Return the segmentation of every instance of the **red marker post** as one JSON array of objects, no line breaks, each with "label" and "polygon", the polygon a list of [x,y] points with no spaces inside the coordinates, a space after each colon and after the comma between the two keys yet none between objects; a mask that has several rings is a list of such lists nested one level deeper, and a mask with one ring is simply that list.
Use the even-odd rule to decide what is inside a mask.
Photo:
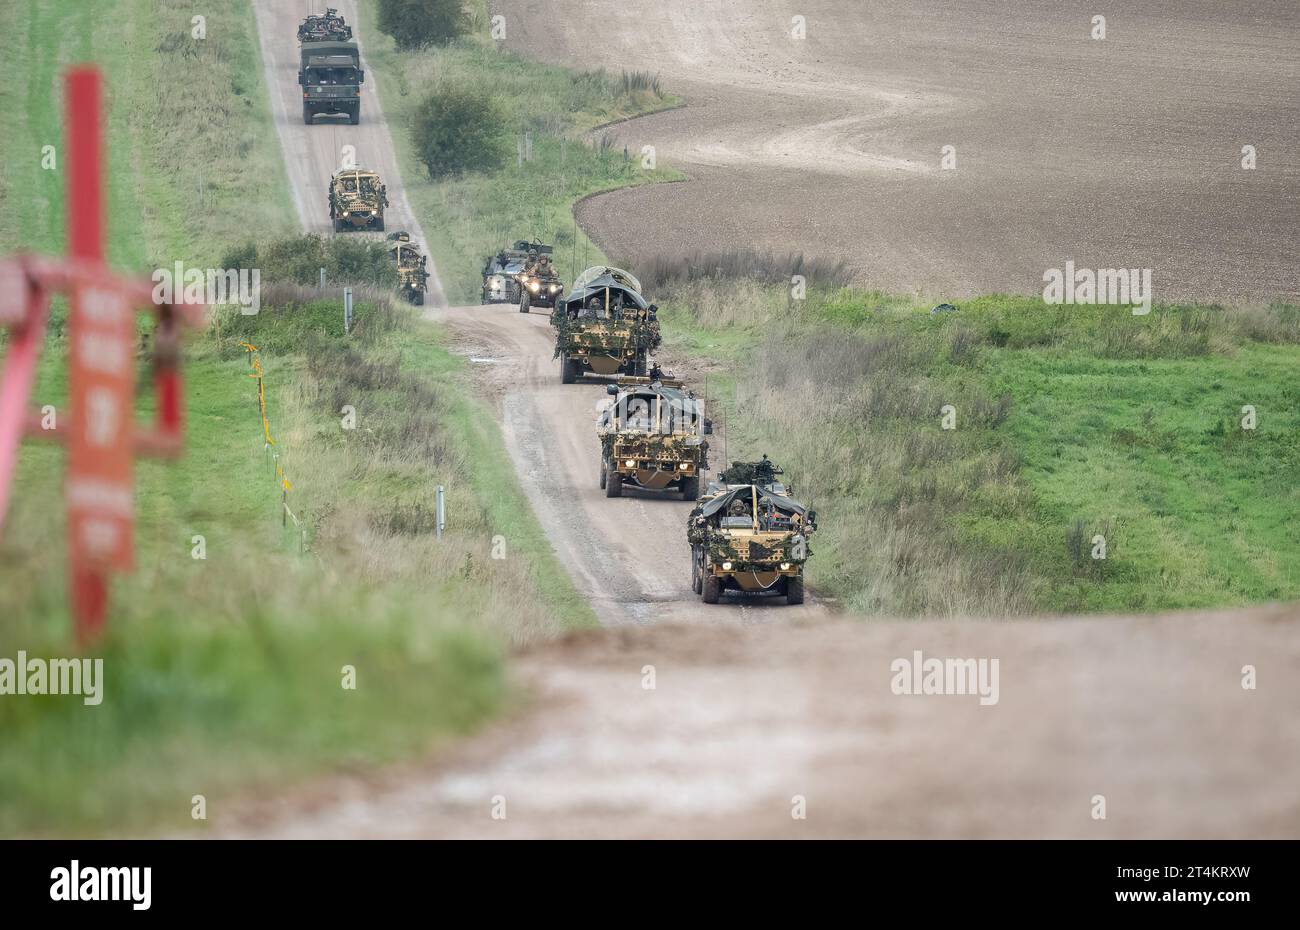
[{"label": "red marker post", "polygon": [[[134,317],[123,295],[86,281],[75,288],[70,311],[69,404],[70,426],[68,468],[66,479],[67,537],[72,602],[81,640],[95,638],[103,626],[107,605],[108,569],[126,571],[132,567],[134,497],[131,439]],[[70,257],[98,265],[104,262],[104,206],[99,75],[92,69],[70,71],[66,81],[67,118],[66,141],[69,169],[67,196],[67,243]]]},{"label": "red marker post", "polygon": [[[109,573],[133,568],[134,491],[133,468],[135,454],[176,455],[182,447],[182,387],[179,371],[179,324],[201,322],[204,307],[161,305],[154,335],[154,378],[157,394],[157,421],[152,431],[137,430],[134,420],[135,308],[151,302],[149,282],[119,279],[105,267],[103,157],[100,76],[92,67],[72,69],[66,77],[67,231],[69,258],[63,262],[22,256],[0,263],[0,324],[14,330],[0,383],[0,522],[6,513],[18,442],[24,433],[65,442],[69,450],[65,485],[70,592],[78,639],[85,644],[100,634],[106,617]],[[69,408],[62,426],[46,432],[25,416],[42,341],[51,292],[69,293]]]}]

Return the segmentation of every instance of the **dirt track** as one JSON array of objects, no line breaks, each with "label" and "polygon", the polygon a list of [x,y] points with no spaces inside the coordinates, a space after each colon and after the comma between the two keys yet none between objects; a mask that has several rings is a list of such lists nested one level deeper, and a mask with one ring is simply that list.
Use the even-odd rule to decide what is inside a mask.
[{"label": "dirt track", "polygon": [[[750,246],[848,261],[863,285],[951,298],[991,292],[1041,293],[1043,271],[1073,259],[1079,267],[1151,267],[1157,299],[1300,299],[1300,6],[1289,0],[1141,0],[1112,7],[999,0],[776,0],[657,0],[491,0],[492,11],[507,16],[507,47],[592,68],[653,71],[689,105],[612,128],[620,143],[656,146],[659,157],[689,172],[690,183],[615,192],[585,202],[578,216],[610,256],[638,263],[647,256]],[[1095,13],[1108,15],[1106,40],[1088,38]],[[955,146],[957,169],[940,171],[940,149]],[[1257,147],[1258,168],[1240,169],[1244,144]],[[806,16],[807,39],[791,39],[791,16]]]},{"label": "dirt track", "polygon": [[[824,613],[814,602],[791,610],[782,599],[747,598],[734,610],[705,607],[691,591],[689,549],[685,542],[686,517],[692,505],[661,493],[629,490],[623,498],[610,500],[599,487],[599,447],[594,428],[598,405],[607,398],[602,380],[567,386],[560,383],[558,362],[553,359],[554,332],[544,311],[521,316],[514,306],[466,307],[429,315],[452,329],[461,350],[479,367],[483,382],[497,393],[507,446],[533,507],[557,551],[562,553],[578,586],[605,624],[690,619],[699,622],[750,623],[804,619]],[[715,442],[711,460],[715,467],[722,461]]]},{"label": "dirt track", "polygon": [[[1300,834],[1300,797],[1294,777],[1300,763],[1300,611],[1293,607],[1224,614],[1007,623],[857,623],[771,624],[738,631],[712,625],[625,627],[572,637],[520,658],[516,672],[536,696],[533,708],[430,760],[373,777],[327,780],[284,800],[245,807],[237,821],[213,824],[224,835],[315,837],[1295,837]],[[984,708],[971,696],[894,696],[889,662],[919,649],[927,657],[995,657],[1000,659],[1000,701]],[[1242,690],[1240,668],[1257,665],[1259,690]],[[792,797],[806,798],[807,820],[791,818]],[[1092,819],[1094,794],[1106,797],[1106,820]],[[645,665],[655,666],[656,689],[642,689]],[[491,817],[496,797],[505,798],[506,820]]]},{"label": "dirt track", "polygon": [[[300,64],[297,28],[309,12],[322,12],[323,6],[310,0],[254,0],[263,64],[275,122],[298,215],[305,231],[323,234],[332,233],[328,201],[329,179],[340,169],[345,145],[353,147],[356,165],[377,171],[387,186],[390,203],[385,216],[388,231],[407,230],[427,256],[428,250],[422,228],[408,201],[387,122],[380,105],[378,92],[379,76],[364,65],[365,36],[356,33],[366,75],[363,87],[361,123],[353,127],[343,118],[319,117],[313,126],[304,125],[301,116],[301,89],[296,80]],[[436,307],[447,305],[436,268],[429,262],[428,302]],[[350,24],[359,23],[354,0],[331,1]],[[381,237],[372,233],[352,233]]]}]

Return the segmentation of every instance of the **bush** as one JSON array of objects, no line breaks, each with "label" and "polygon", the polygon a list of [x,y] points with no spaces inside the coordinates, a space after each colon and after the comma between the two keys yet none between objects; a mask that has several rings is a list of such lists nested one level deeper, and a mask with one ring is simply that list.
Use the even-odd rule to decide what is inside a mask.
[{"label": "bush", "polygon": [[413,49],[432,44],[442,44],[465,33],[468,28],[468,21],[463,8],[463,0],[378,0],[378,23],[380,30],[391,36],[400,49]]},{"label": "bush", "polygon": [[259,268],[263,284],[288,283],[310,286],[318,285],[320,268],[325,268],[328,287],[371,285],[381,288],[396,288],[396,272],[388,255],[386,243],[372,238],[339,236],[327,238],[312,233],[259,243],[248,243],[233,249],[222,258],[222,268]]},{"label": "bush", "polygon": [[442,87],[433,92],[412,114],[411,131],[417,155],[425,165],[430,177],[435,180],[474,171],[489,171],[502,165],[506,156],[506,144],[502,129],[503,116],[500,108],[492,98],[466,88]]}]

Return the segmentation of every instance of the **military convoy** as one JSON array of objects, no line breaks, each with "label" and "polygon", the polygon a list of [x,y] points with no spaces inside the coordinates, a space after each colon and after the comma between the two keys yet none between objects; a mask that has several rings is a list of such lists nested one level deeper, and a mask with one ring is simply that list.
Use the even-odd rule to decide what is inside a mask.
[{"label": "military convoy", "polygon": [[384,211],[389,204],[385,186],[377,173],[363,168],[355,168],[342,171],[332,176],[329,193],[330,215],[335,232],[365,229],[371,229],[382,232],[385,228]]},{"label": "military convoy", "polygon": [[420,306],[424,304],[428,278],[426,258],[417,247],[411,244],[409,233],[401,230],[388,235],[389,254],[397,269],[399,294],[412,305]]},{"label": "military convoy", "polygon": [[[691,548],[691,586],[705,603],[717,604],[725,593],[783,596],[788,604],[802,604],[809,537],[816,531],[816,513],[792,497],[792,489],[778,480],[782,472],[764,456],[760,462],[735,462],[699,493],[708,468],[710,424],[700,400],[679,380],[666,377],[650,357],[661,341],[656,306],[645,299],[640,281],[625,270],[608,266],[591,267],[578,276],[567,294],[552,260],[553,248],[536,241],[520,240],[486,260],[482,273],[482,303],[517,303],[522,314],[537,306],[550,308],[562,383],[571,384],[589,374],[616,378],[606,389],[611,398],[597,420],[600,486],[611,499],[622,496],[625,488],[671,493],[696,503],[687,520],[687,541]],[[311,124],[318,115],[341,115],[358,124],[364,74],[352,30],[333,8],[308,17],[299,28],[304,123]],[[335,174],[330,181],[329,204],[334,231],[363,230],[385,231],[386,187],[376,172],[354,167]],[[389,255],[397,270],[399,292],[411,305],[424,305],[429,275],[426,258],[403,230],[387,236]]]},{"label": "military convoy", "polygon": [[556,346],[554,357],[560,359],[561,382],[569,385],[587,373],[609,376],[621,374],[644,378],[649,372],[649,353],[660,345],[661,340],[656,307],[642,296],[640,282],[626,271],[606,266],[588,268],[575,281],[569,295],[552,311],[551,322],[556,331]]},{"label": "military convoy", "polygon": [[647,377],[622,377],[606,388],[613,399],[603,411],[598,422],[597,435],[600,442],[600,485],[608,497],[621,497],[625,483],[652,491],[676,490],[683,500],[694,501],[699,495],[701,474],[708,468],[708,442],[704,437],[712,433],[712,425],[704,416],[703,404],[681,381],[660,376],[654,379]]},{"label": "military convoy", "polygon": [[764,456],[760,462],[736,463],[709,484],[707,492],[687,518],[687,539],[692,549],[692,587],[705,603],[718,603],[723,593],[731,591],[785,597],[787,605],[804,603],[804,564],[811,554],[807,540],[816,529],[816,514],[791,496],[791,490],[776,479],[782,472]]}]

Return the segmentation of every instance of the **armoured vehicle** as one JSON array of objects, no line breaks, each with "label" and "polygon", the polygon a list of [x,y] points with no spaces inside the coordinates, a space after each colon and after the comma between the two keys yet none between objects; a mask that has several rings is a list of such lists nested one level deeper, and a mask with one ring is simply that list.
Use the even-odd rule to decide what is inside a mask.
[{"label": "armoured vehicle", "polygon": [[641,377],[647,375],[649,353],[659,346],[661,340],[656,306],[647,302],[640,292],[640,284],[635,277],[620,269],[603,266],[587,269],[575,280],[572,291],[552,312],[551,321],[557,332],[555,356],[560,362],[562,383],[569,384],[588,372],[603,375],[624,374]]},{"label": "armoured vehicle", "polygon": [[550,255],[531,249],[524,267],[518,278],[520,294],[519,309],[520,313],[528,313],[533,305],[554,309],[563,298],[563,284]]},{"label": "armoured vehicle", "polygon": [[297,79],[303,90],[303,119],[306,124],[311,125],[317,115],[345,115],[352,125],[360,122],[361,90],[365,75],[360,66],[360,57],[357,44],[352,41],[313,41],[304,43],[300,48],[301,66]]},{"label": "armoured vehicle", "polygon": [[597,427],[597,435],[601,445],[600,484],[608,497],[621,497],[625,483],[649,490],[676,489],[685,501],[699,498],[700,476],[707,468],[708,441],[703,437],[712,433],[712,424],[704,417],[703,404],[680,380],[645,377],[622,377],[606,387],[613,400],[602,412]]},{"label": "armoured vehicle", "polygon": [[330,215],[336,232],[361,229],[384,230],[384,211],[388,204],[385,186],[376,173],[363,168],[343,170],[332,177],[329,194]]},{"label": "armoured vehicle", "polygon": [[520,276],[524,273],[530,251],[535,250],[539,255],[552,256],[553,247],[536,241],[518,240],[510,247],[502,250],[487,259],[483,269],[482,303],[518,303],[521,298]]},{"label": "armoured vehicle", "polygon": [[801,604],[804,599],[804,564],[811,553],[807,539],[816,531],[816,514],[790,496],[790,489],[776,479],[782,473],[765,456],[760,463],[736,463],[720,475],[688,517],[687,536],[692,549],[692,587],[705,603],[718,603],[723,593],[729,591],[785,596],[787,604]]},{"label": "armoured vehicle", "polygon": [[389,253],[397,268],[399,293],[409,302],[417,306],[424,305],[428,276],[425,256],[411,243],[409,234],[403,230],[388,235]]},{"label": "armoured vehicle", "polygon": [[352,28],[346,24],[344,17],[338,15],[337,9],[328,8],[324,14],[309,14],[298,29],[298,41],[303,42],[330,41],[345,41],[352,38]]}]

